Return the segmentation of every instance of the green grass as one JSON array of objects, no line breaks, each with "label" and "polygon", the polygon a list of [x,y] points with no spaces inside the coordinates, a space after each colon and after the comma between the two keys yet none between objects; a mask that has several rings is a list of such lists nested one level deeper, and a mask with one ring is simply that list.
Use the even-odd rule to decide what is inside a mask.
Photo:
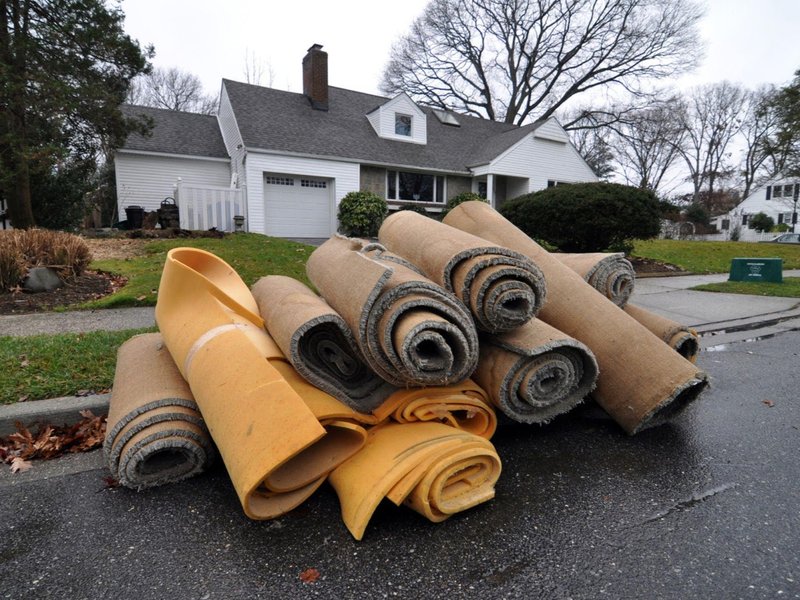
[{"label": "green grass", "polygon": [[667,240],[649,240],[645,241],[637,241],[632,255],[644,258],[649,258],[676,265],[687,271],[695,273],[729,273],[732,258],[741,257],[752,258],[779,257],[783,259],[783,269],[800,269],[800,245],[744,242],[718,242]]},{"label": "green grass", "polygon": [[145,256],[122,260],[94,261],[90,268],[124,275],[128,280],[128,284],[112,295],[69,308],[87,309],[155,305],[161,274],[167,253],[171,248],[188,247],[198,248],[211,252],[224,260],[234,268],[249,286],[261,277],[274,274],[290,276],[309,284],[305,274],[305,263],[314,248],[310,246],[272,237],[249,233],[245,234],[226,235],[224,239],[204,238],[176,239],[152,241],[145,245]]},{"label": "green grass", "polygon": [[0,388],[0,404],[9,404],[24,400],[33,400],[107,391],[113,382],[117,350],[122,343],[134,335],[155,329],[141,329],[113,332],[98,332],[75,334],[41,335],[22,337],[0,336],[0,370],[3,374],[3,384]]},{"label": "green grass", "polygon": [[784,277],[782,284],[780,283],[729,281],[714,283],[704,284],[690,288],[694,290],[766,296],[800,298],[800,278],[796,277]]}]

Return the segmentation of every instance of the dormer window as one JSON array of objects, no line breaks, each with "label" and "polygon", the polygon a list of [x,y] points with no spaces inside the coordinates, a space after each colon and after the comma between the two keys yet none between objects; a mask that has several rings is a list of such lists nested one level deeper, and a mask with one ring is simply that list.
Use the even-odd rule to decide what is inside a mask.
[{"label": "dormer window", "polygon": [[407,114],[395,113],[395,134],[405,136],[411,136],[412,132],[412,116]]}]

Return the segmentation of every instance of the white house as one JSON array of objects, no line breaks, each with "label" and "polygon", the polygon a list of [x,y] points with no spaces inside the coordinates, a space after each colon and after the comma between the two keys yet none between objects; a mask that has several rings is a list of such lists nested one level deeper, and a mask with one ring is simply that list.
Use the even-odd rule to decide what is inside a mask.
[{"label": "white house", "polygon": [[154,121],[152,136],[131,135],[117,153],[116,166],[120,216],[131,204],[155,211],[163,199],[176,193],[183,225],[199,229],[210,224],[229,231],[232,213],[245,215],[247,230],[282,237],[328,237],[336,228],[337,203],[350,191],[369,190],[387,199],[391,209],[412,203],[439,212],[449,198],[464,191],[477,191],[498,208],[506,199],[561,183],[596,181],[596,176],[574,148],[560,124],[553,118],[521,126],[501,123],[418,105],[404,94],[389,98],[328,86],[327,54],[314,44],[303,59],[303,94],[294,93],[227,80],[222,82],[218,115],[214,117],[131,106],[124,107],[129,115],[143,115]]},{"label": "white house", "polygon": [[762,234],[752,229],[751,219],[755,215],[762,212],[773,219],[776,224],[786,224],[790,231],[800,231],[800,227],[792,224],[797,222],[797,205],[800,192],[800,179],[780,178],[775,178],[755,190],[727,214],[715,217],[712,221],[722,233],[721,239],[730,239],[731,235],[735,228],[739,228],[739,240],[744,241],[756,241],[773,237],[774,233],[766,232]]}]

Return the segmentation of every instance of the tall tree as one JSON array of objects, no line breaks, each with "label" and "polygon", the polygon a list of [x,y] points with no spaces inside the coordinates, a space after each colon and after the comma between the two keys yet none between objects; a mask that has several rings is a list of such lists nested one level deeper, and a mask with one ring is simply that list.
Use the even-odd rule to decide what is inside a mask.
[{"label": "tall tree", "polygon": [[703,85],[693,88],[684,99],[684,106],[680,113],[685,133],[680,151],[689,172],[690,181],[693,187],[693,203],[701,202],[701,191],[706,190],[709,198],[714,197],[715,187],[719,180],[730,175],[735,171],[729,161],[731,143],[740,131],[743,121],[742,115],[747,92],[740,86],[723,80],[723,82]]},{"label": "tall tree", "polygon": [[144,52],[123,30],[124,15],[119,8],[109,8],[100,0],[0,0],[0,188],[8,203],[12,226],[24,229],[35,224],[31,203],[31,170],[63,161],[68,155],[77,160],[91,160],[103,140],[119,141],[138,124],[124,118],[118,107],[125,97],[131,79],[146,69],[149,50]]},{"label": "tall tree", "polygon": [[776,172],[781,172],[787,176],[800,176],[800,70],[797,70],[792,82],[779,90],[771,104],[778,121],[777,131],[770,137],[768,143],[770,155],[774,163]]},{"label": "tall tree", "polygon": [[205,93],[199,77],[191,73],[175,68],[154,68],[148,73],[142,74],[133,81],[127,97],[128,103],[177,111],[193,112],[203,114],[216,114],[219,98]]},{"label": "tall tree", "polygon": [[756,90],[748,92],[745,99],[745,106],[741,134],[744,145],[741,167],[741,174],[743,187],[742,194],[745,198],[749,195],[755,181],[762,175],[770,176],[776,174],[776,157],[771,151],[769,140],[776,135],[779,124],[778,116],[774,106],[774,102],[777,92],[774,86],[766,85]]},{"label": "tall tree", "polygon": [[685,132],[680,117],[680,100],[673,96],[630,114],[623,120],[613,126],[615,154],[620,165],[620,170],[627,183],[643,189],[648,189],[663,195],[671,190],[663,189],[667,181],[667,177],[680,155],[679,151]]},{"label": "tall tree", "polygon": [[569,99],[590,90],[615,86],[630,92],[640,92],[643,81],[673,76],[694,67],[700,55],[697,26],[703,12],[694,0],[431,0],[423,14],[412,24],[410,32],[394,45],[382,79],[381,89],[388,94],[404,91],[416,100],[438,107],[454,109],[488,119],[520,124],[532,118],[548,118]]}]

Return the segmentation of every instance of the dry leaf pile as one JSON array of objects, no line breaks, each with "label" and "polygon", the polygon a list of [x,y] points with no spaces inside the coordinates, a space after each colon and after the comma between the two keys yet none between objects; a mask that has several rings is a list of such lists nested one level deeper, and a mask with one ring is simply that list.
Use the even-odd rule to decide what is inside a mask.
[{"label": "dry leaf pile", "polygon": [[30,459],[52,459],[67,453],[77,453],[101,447],[105,436],[106,420],[105,416],[96,416],[89,410],[80,411],[83,420],[71,426],[58,426],[48,425],[39,428],[35,434],[20,423],[16,423],[17,432],[0,439],[0,462],[9,464],[12,472],[23,472],[31,467]]}]

